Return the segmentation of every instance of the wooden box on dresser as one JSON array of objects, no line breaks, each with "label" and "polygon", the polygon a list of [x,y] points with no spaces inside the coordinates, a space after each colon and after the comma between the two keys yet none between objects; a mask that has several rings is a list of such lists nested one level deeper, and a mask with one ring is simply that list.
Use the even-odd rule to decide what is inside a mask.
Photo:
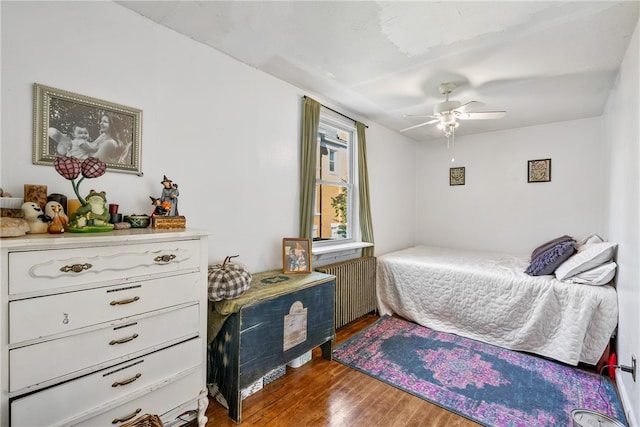
[{"label": "wooden box on dresser", "polygon": [[104,426],[121,425],[145,414],[158,414],[166,426],[183,424],[196,418],[202,427],[206,422],[204,412],[208,403],[206,387],[206,346],[208,239],[205,232],[193,230],[174,231],[145,229],[133,229],[101,233],[67,233],[60,235],[41,234],[1,239],[1,305],[0,426],[55,426],[59,425]]}]

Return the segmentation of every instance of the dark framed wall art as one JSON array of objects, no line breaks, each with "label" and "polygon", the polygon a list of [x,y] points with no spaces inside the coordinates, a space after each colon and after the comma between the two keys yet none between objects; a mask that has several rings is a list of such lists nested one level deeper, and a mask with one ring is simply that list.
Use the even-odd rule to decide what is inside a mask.
[{"label": "dark framed wall art", "polygon": [[551,182],[551,159],[540,159],[536,160],[528,160],[528,183],[543,182]]},{"label": "dark framed wall art", "polygon": [[89,157],[96,157],[105,162],[108,170],[141,175],[141,132],[142,110],[34,83],[33,164],[52,165],[57,156],[72,156],[82,160]]},{"label": "dark framed wall art", "polygon": [[453,167],[455,168],[450,168],[450,177],[449,175],[450,186],[465,185],[465,167]]}]

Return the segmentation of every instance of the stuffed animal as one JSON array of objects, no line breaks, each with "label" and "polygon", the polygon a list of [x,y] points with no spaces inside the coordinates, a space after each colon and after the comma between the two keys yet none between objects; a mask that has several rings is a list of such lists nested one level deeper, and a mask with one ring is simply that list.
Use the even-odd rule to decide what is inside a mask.
[{"label": "stuffed animal", "polygon": [[33,202],[24,202],[21,208],[24,218],[27,222],[29,226],[29,230],[28,233],[32,234],[47,233],[49,223],[51,218],[46,216],[45,214],[38,204]]},{"label": "stuffed animal", "polygon": [[28,222],[21,218],[0,217],[0,237],[13,237],[24,236],[29,230]]}]

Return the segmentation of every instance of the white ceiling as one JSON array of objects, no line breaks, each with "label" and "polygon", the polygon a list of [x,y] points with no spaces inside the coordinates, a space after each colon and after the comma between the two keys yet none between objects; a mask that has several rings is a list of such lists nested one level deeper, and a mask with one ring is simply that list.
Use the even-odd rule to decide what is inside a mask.
[{"label": "white ceiling", "polygon": [[[440,82],[455,82],[458,86],[450,97],[463,103],[474,100],[485,104],[473,111],[507,110],[507,117],[497,120],[464,120],[456,132],[460,135],[520,127],[601,115],[638,19],[640,1],[489,1],[419,1],[116,1],[120,5],[241,61],[331,102],[339,109],[343,108],[394,130],[399,130],[428,120],[403,115],[431,114],[434,105],[444,100],[437,88]],[[415,140],[441,139],[442,133],[433,124],[404,133]]]}]

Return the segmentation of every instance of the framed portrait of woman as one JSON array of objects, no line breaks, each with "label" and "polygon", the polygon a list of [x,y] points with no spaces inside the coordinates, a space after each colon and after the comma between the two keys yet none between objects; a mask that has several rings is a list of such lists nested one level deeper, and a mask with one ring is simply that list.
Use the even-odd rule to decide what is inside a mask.
[{"label": "framed portrait of woman", "polygon": [[142,110],[34,83],[34,95],[33,164],[52,166],[56,156],[73,156],[81,160],[94,156],[107,164],[107,170],[141,175],[141,132]]},{"label": "framed portrait of woman", "polygon": [[283,271],[285,274],[290,273],[311,273],[311,241],[307,238],[283,238],[282,244],[283,266]]}]

